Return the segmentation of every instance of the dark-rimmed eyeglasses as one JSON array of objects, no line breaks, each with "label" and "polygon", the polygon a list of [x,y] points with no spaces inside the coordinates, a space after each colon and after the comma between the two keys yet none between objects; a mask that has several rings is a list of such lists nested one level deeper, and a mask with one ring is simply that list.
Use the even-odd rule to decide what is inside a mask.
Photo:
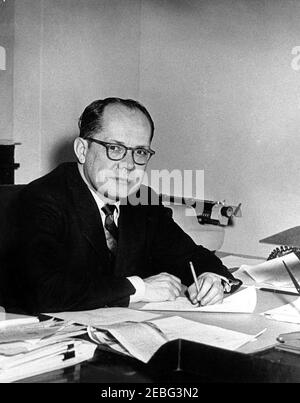
[{"label": "dark-rimmed eyeglasses", "polygon": [[138,165],[146,165],[149,160],[150,160],[151,156],[155,154],[155,151],[141,147],[128,147],[124,145],[120,144],[113,143],[101,141],[93,138],[86,138],[88,141],[96,143],[105,147],[107,156],[110,160],[117,161],[122,160],[126,155],[128,150],[131,150],[134,163]]}]

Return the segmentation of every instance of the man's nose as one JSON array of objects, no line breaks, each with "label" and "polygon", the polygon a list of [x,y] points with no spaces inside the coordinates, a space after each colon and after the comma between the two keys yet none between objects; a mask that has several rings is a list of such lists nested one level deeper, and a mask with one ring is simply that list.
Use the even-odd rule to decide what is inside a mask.
[{"label": "man's nose", "polygon": [[133,158],[132,152],[129,149],[127,153],[125,156],[120,162],[119,166],[122,168],[125,168],[129,170],[133,170],[135,168],[135,164]]}]

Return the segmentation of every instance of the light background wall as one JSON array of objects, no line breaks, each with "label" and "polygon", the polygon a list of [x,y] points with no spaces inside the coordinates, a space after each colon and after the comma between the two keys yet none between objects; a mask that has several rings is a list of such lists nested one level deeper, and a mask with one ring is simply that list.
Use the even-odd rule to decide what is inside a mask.
[{"label": "light background wall", "polygon": [[[298,156],[300,148],[300,72],[291,68],[292,49],[300,44],[300,2],[296,0],[52,0],[14,0],[8,0],[14,8],[14,85],[12,93],[7,90],[9,102],[3,104],[2,86],[3,76],[0,71],[1,104],[0,111],[1,123],[13,128],[13,138],[23,143],[17,149],[16,159],[22,166],[16,173],[17,183],[25,183],[47,172],[60,162],[71,158],[70,147],[77,130],[77,120],[84,107],[94,99],[109,96],[134,97],[146,104],[156,121],[156,134],[152,148],[159,150],[149,168],[205,170],[205,198],[237,203],[242,202],[243,218],[235,220],[235,227],[227,227],[223,250],[256,255],[267,255],[271,246],[259,245],[258,240],[279,231],[299,224],[300,194],[298,187]],[[13,119],[4,118],[6,107],[11,109],[13,95]]]},{"label": "light background wall", "polygon": [[291,68],[292,48],[300,43],[300,1],[268,1],[226,0],[202,1],[195,0],[183,1],[176,0],[165,1],[143,1],[140,82],[140,95],[147,104],[151,105],[157,124],[156,145],[161,150],[154,164],[168,168],[205,169],[205,198],[242,203],[243,218],[236,220],[235,228],[227,228],[223,249],[266,256],[271,247],[259,244],[257,240],[300,223],[299,155],[300,147],[300,73]]},{"label": "light background wall", "polygon": [[16,172],[16,181],[25,183],[50,170],[60,162],[73,158],[72,141],[78,132],[77,124],[78,118],[84,107],[95,99],[109,96],[138,97],[139,75],[140,23],[140,1],[97,0],[16,0],[15,9],[16,18],[15,39],[15,76],[14,87],[15,96],[14,135],[22,142],[22,146],[17,148],[17,155],[22,168]]},{"label": "light background wall", "polygon": [[11,139],[13,131],[13,60],[14,38],[14,0],[12,0],[7,4],[2,4],[2,0],[0,2],[0,46],[5,49],[6,63],[6,70],[0,70],[0,139]]}]

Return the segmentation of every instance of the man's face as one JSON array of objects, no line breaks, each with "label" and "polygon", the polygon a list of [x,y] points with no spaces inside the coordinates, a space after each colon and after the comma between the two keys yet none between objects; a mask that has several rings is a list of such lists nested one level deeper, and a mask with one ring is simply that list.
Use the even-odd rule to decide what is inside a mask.
[{"label": "man's face", "polygon": [[[124,198],[138,190],[142,181],[146,167],[146,165],[136,165],[133,160],[132,155],[132,151],[128,150],[126,155],[122,160],[116,161],[110,160],[107,155],[105,146],[93,142],[89,142],[83,166],[85,177],[93,188],[101,195],[113,200],[118,200]],[[93,135],[94,139],[129,147],[139,147],[150,148],[151,127],[147,118],[141,111],[129,109],[123,106],[110,105],[105,108],[103,116],[103,126],[102,131]]]}]

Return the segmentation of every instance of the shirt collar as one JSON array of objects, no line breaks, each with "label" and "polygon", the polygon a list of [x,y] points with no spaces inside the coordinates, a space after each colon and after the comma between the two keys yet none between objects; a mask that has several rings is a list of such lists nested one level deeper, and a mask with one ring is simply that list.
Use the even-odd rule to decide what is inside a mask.
[{"label": "shirt collar", "polygon": [[117,214],[118,216],[119,212],[120,201],[113,202],[103,196],[103,197],[92,188],[88,182],[85,176],[82,165],[78,163],[78,168],[81,176],[90,191],[96,202],[100,212],[102,213],[102,207],[106,204],[116,205]]}]

